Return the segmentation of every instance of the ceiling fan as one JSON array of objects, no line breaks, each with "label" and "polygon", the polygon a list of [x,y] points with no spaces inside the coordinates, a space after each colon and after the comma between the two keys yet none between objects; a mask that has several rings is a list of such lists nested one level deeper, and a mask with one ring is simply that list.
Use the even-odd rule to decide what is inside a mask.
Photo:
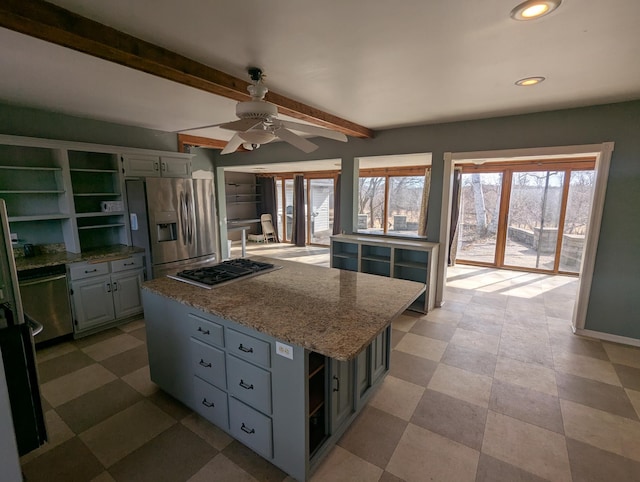
[{"label": "ceiling fan", "polygon": [[248,72],[252,82],[247,88],[251,96],[251,101],[238,102],[236,106],[236,115],[239,120],[218,124],[203,126],[184,130],[178,132],[184,132],[213,127],[218,127],[236,132],[220,154],[228,154],[237,150],[240,145],[249,150],[255,149],[278,138],[307,153],[317,150],[318,146],[292,131],[297,131],[315,136],[319,136],[347,143],[347,137],[342,133],[315,126],[278,119],[278,110],[275,104],[265,101],[264,98],[268,90],[264,83],[265,74],[258,68],[249,68]]}]

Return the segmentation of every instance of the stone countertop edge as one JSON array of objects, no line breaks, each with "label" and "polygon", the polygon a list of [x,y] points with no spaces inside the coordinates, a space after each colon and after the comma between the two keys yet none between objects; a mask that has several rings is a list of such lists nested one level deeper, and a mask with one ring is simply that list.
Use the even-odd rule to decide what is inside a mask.
[{"label": "stone countertop edge", "polygon": [[73,253],[67,252],[43,254],[32,257],[23,257],[15,258],[16,268],[18,272],[30,269],[48,267],[79,262],[92,261],[97,261],[104,262],[123,258],[138,253],[144,253],[144,249],[133,246],[118,245],[95,249],[80,253]]},{"label": "stone countertop edge", "polygon": [[144,282],[143,289],[271,336],[282,342],[290,343],[335,359],[345,361],[353,359],[368,345],[426,289],[424,284],[416,282],[277,259],[251,257],[257,260],[270,262],[283,268],[216,287],[210,290],[165,277]]}]

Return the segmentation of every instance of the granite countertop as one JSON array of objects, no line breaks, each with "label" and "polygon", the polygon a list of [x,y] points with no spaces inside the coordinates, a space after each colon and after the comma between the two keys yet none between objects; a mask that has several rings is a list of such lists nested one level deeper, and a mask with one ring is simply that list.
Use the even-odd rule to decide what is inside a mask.
[{"label": "granite countertop", "polygon": [[281,269],[213,288],[209,290],[165,277],[152,280],[143,284],[143,289],[251,328],[285,342],[291,343],[339,360],[351,360],[417,298],[426,288],[421,283],[317,266],[295,262],[258,257],[251,258],[279,265]]},{"label": "granite countertop", "polygon": [[86,261],[109,261],[124,258],[136,253],[143,253],[145,249],[131,246],[117,245],[92,250],[80,253],[61,252],[40,254],[33,257],[16,257],[15,260],[17,271],[21,271],[29,269],[40,268]]}]

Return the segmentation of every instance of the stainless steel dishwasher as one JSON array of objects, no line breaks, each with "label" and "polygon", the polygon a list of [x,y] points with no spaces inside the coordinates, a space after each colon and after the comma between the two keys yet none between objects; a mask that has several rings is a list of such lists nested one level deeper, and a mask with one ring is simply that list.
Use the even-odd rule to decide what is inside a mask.
[{"label": "stainless steel dishwasher", "polygon": [[38,344],[55,338],[73,333],[73,326],[66,275],[66,268],[63,264],[57,266],[38,268],[25,270],[18,273],[20,293],[25,314],[40,323],[44,328],[35,340]]}]

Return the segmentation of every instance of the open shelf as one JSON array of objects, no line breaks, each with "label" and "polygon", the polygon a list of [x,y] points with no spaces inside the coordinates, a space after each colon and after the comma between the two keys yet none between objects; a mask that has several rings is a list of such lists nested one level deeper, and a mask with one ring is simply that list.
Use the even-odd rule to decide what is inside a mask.
[{"label": "open shelf", "polygon": [[117,169],[98,169],[78,168],[71,168],[70,171],[73,172],[97,173],[118,173]]},{"label": "open shelf", "polygon": [[17,216],[9,217],[8,220],[10,223],[15,222],[23,222],[38,221],[51,220],[68,219],[70,215],[66,214],[42,214],[44,215],[39,215]]},{"label": "open shelf", "polygon": [[0,190],[0,194],[62,194],[66,191],[62,190]]},{"label": "open shelf", "polygon": [[126,213],[123,211],[114,211],[106,212],[98,211],[100,212],[95,212],[77,213],[76,216],[78,218],[103,217],[106,216],[114,216],[123,215]]},{"label": "open shelf", "polygon": [[63,169],[59,167],[44,167],[24,166],[2,165],[0,169],[10,170],[33,171],[60,171]]}]

